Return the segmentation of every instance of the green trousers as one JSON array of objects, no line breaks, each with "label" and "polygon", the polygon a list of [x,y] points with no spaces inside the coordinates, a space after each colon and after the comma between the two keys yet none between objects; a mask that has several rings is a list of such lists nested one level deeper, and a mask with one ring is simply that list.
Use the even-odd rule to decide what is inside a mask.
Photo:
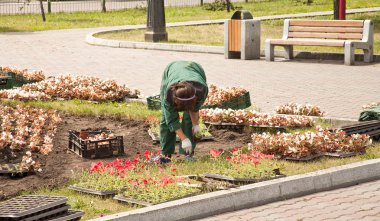
[{"label": "green trousers", "polygon": [[[163,155],[167,155],[174,154],[175,150],[176,138],[176,133],[169,130],[169,128],[166,123],[164,115],[162,115],[162,119],[160,125],[160,136],[161,152]],[[181,122],[181,127],[186,137],[190,139],[192,143],[192,151],[193,153],[196,145],[192,131],[192,124],[190,116],[188,112],[184,112],[183,115],[182,124]],[[179,147],[179,154],[185,154],[185,152],[182,148],[182,142],[180,142]]]}]

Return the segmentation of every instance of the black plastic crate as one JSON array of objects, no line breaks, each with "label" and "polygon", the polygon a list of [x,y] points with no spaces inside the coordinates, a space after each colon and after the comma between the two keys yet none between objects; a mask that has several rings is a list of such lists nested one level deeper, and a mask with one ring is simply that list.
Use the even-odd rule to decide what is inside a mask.
[{"label": "black plastic crate", "polygon": [[148,109],[153,110],[157,110],[161,109],[161,104],[160,95],[154,95],[156,96],[151,96],[147,98],[147,101]]},{"label": "black plastic crate", "polygon": [[66,212],[70,208],[66,203],[68,199],[66,197],[52,196],[48,196],[31,195],[27,196],[20,196],[6,201],[0,202],[0,220],[7,221],[17,221],[21,220],[28,221],[41,220],[45,220],[49,217],[52,217]]},{"label": "black plastic crate", "polygon": [[12,79],[11,75],[8,75],[10,74],[0,72],[0,90],[7,89],[12,89],[14,85],[13,79]]},{"label": "black plastic crate", "polygon": [[24,77],[20,75],[18,75],[14,73],[10,72],[9,74],[10,74],[13,80],[13,86],[16,87],[20,87],[24,85],[24,84],[35,83],[40,81],[30,80],[29,80]]},{"label": "black plastic crate", "polygon": [[[117,136],[113,138],[106,139],[97,141],[84,140],[80,139],[80,132],[71,130],[69,132],[69,144],[68,148],[80,156],[84,158],[92,158],[90,159],[99,158],[103,158],[116,156],[123,155],[124,151],[123,136]],[[85,131],[88,132],[89,136],[94,135],[101,134],[101,131]]]}]

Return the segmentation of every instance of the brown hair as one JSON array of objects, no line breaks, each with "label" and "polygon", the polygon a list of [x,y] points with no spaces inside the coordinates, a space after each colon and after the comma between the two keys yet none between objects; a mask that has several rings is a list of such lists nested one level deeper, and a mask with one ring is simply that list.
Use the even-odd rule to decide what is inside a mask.
[{"label": "brown hair", "polygon": [[196,91],[192,84],[188,82],[179,82],[172,85],[171,84],[170,91],[171,91],[173,104],[176,111],[190,111],[194,109],[196,104],[197,99],[196,94],[195,96]]}]

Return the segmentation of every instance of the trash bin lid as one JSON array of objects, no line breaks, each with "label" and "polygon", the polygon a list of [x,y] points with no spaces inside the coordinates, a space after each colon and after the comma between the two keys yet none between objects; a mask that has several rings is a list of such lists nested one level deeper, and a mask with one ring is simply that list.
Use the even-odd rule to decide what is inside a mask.
[{"label": "trash bin lid", "polygon": [[251,13],[247,10],[240,10],[238,11],[237,11],[232,15],[231,19],[240,20],[253,19],[253,17]]}]

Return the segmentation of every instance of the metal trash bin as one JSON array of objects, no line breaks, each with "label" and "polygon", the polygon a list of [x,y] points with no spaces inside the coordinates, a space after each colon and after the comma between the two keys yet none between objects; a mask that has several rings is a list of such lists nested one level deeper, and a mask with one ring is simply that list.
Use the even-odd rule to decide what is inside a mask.
[{"label": "metal trash bin", "polygon": [[225,21],[224,26],[224,42],[225,58],[228,59],[235,58],[239,58],[243,60],[258,59],[260,58],[260,39],[261,25],[260,20],[254,20],[252,15],[249,11],[241,10],[234,13],[230,20]]}]

